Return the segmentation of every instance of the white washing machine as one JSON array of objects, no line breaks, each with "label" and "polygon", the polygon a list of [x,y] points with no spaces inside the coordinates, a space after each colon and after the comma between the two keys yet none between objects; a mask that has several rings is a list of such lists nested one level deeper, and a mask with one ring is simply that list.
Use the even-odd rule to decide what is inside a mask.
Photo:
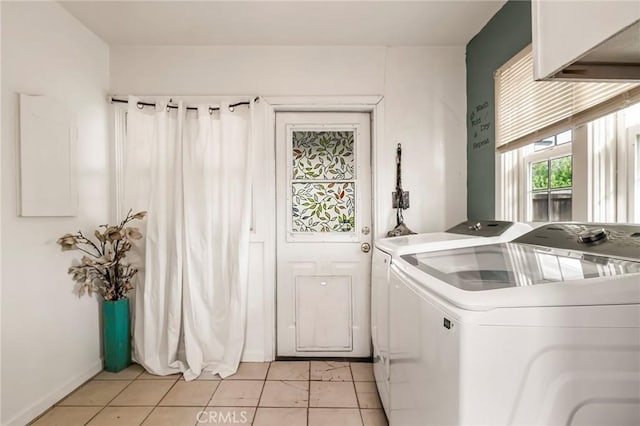
[{"label": "white washing machine", "polygon": [[509,241],[532,230],[532,226],[528,224],[497,221],[465,221],[444,232],[428,233],[382,239],[376,240],[372,260],[372,329],[373,356],[374,362],[374,373],[381,401],[387,415],[389,416],[389,289],[389,274],[392,260],[403,254],[448,249],[448,248],[465,247]]},{"label": "white washing machine", "polygon": [[390,291],[390,426],[439,425],[640,425],[640,225],[546,224],[510,242],[404,255],[391,266]]}]

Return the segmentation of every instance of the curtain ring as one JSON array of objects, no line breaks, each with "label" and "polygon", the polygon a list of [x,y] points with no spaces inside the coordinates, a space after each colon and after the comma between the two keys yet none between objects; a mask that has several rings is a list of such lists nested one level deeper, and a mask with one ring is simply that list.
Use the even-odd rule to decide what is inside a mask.
[{"label": "curtain ring", "polygon": [[212,115],[213,115],[214,111],[215,111],[213,107],[209,107],[209,114]]},{"label": "curtain ring", "polygon": [[142,110],[144,107],[141,102],[137,102],[136,105],[138,109]]},{"label": "curtain ring", "polygon": [[170,112],[170,107],[168,103],[166,107],[166,112]]},{"label": "curtain ring", "polygon": [[234,112],[235,108],[233,105],[230,105],[229,107],[229,111],[232,112]]}]

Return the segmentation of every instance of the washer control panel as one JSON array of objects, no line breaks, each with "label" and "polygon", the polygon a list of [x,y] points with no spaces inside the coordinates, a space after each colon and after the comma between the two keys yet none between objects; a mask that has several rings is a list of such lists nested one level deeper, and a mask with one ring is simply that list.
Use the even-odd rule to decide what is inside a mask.
[{"label": "washer control panel", "polygon": [[449,233],[488,237],[494,237],[503,234],[507,229],[513,225],[513,222],[504,221],[474,220],[467,220],[445,231]]},{"label": "washer control panel", "polygon": [[619,257],[640,260],[640,225],[628,224],[571,223],[551,223],[539,227],[513,241],[517,243],[530,244],[548,247],[579,251],[611,257]]},{"label": "washer control panel", "polygon": [[597,244],[606,241],[608,238],[608,234],[605,228],[591,228],[593,229],[588,229],[582,232],[578,236],[578,242],[586,244]]}]

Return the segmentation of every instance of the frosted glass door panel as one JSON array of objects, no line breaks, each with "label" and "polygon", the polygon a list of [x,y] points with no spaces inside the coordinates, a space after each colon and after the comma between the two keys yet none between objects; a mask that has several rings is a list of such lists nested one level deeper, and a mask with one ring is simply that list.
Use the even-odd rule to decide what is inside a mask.
[{"label": "frosted glass door panel", "polygon": [[357,144],[355,128],[346,126],[334,127],[295,126],[289,129],[290,169],[290,234],[305,234],[307,239],[312,234],[343,234],[355,235],[357,171],[355,153]]},{"label": "frosted glass door panel", "polygon": [[355,210],[355,188],[353,182],[333,183],[292,183],[292,190],[293,205],[292,210],[292,231],[297,232],[351,232],[354,226]]},{"label": "frosted glass door panel", "polygon": [[293,179],[329,180],[334,179],[351,179],[355,178],[354,167],[354,131],[293,131],[292,135],[293,173]]}]

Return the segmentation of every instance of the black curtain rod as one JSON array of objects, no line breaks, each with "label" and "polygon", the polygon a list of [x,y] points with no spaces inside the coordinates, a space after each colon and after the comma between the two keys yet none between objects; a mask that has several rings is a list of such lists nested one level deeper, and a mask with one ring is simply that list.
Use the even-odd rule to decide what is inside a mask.
[{"label": "black curtain rod", "polygon": [[[249,100],[244,102],[240,102],[233,104],[229,104],[229,108],[232,112],[235,107],[245,105],[250,105]],[[138,108],[142,109],[145,106],[151,106],[155,107],[157,103],[153,103],[138,101],[137,104]],[[110,98],[112,103],[129,103],[128,100],[124,99]],[[218,111],[221,109],[218,107],[209,107],[209,112],[211,115],[214,111]],[[176,105],[167,104],[167,108],[174,109],[178,109],[178,106]],[[198,110],[198,107],[186,107],[187,110]],[[256,102],[260,99],[257,97],[253,100]],[[171,102],[171,99],[168,101]]]}]

